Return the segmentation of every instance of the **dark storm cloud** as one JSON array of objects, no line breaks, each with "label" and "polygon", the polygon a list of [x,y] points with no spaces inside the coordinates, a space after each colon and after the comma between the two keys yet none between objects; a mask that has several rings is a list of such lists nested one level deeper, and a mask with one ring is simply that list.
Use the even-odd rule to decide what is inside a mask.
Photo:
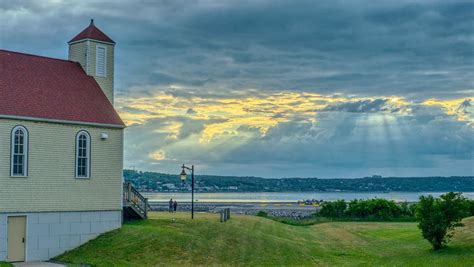
[{"label": "dark storm cloud", "polygon": [[386,111],[395,112],[399,111],[399,107],[394,107],[388,104],[389,99],[377,99],[373,100],[361,100],[353,102],[348,102],[330,105],[329,105],[320,111],[342,111],[354,113],[374,113],[382,111]]},{"label": "dark storm cloud", "polygon": [[[115,83],[118,100],[129,99],[126,106],[117,107],[125,115],[137,118],[126,131],[125,153],[127,166],[170,172],[183,161],[191,161],[208,173],[278,176],[354,176],[378,173],[389,175],[472,175],[473,127],[472,123],[474,84],[474,1],[299,1],[272,0],[212,1],[31,1],[0,1],[0,48],[67,59],[67,41],[88,25],[89,19],[94,18],[97,26],[116,41]],[[275,106],[259,104],[238,111],[244,114],[270,115],[264,119],[278,121],[263,135],[261,124],[237,124],[249,117],[227,118],[216,110],[203,115],[203,106],[215,106],[219,101],[232,99],[229,105],[257,99],[272,102],[279,92],[311,93],[320,94],[325,98],[308,104],[303,93],[288,103],[279,98]],[[235,118],[235,133],[227,129],[206,143],[200,142],[206,127],[217,125]],[[150,110],[148,105],[133,105],[138,98],[153,99],[158,91],[173,98],[175,108],[171,114],[165,112],[170,105],[167,96],[160,100],[160,106]],[[426,99],[467,99],[460,104],[434,102],[423,105]],[[199,99],[201,110],[185,103],[190,99]],[[296,111],[302,104],[305,110],[287,115],[292,106]],[[405,102],[399,105],[390,100],[392,95]],[[283,106],[283,112],[271,110]]]},{"label": "dark storm cloud", "polygon": [[[97,2],[62,2],[55,4],[44,1],[21,1],[17,2],[2,2],[0,10],[7,26],[2,29],[2,47],[64,57],[64,43],[87,24],[88,18],[94,17],[98,25],[117,41],[117,83],[119,91],[124,92],[134,85],[159,84],[177,84],[223,90],[251,88],[270,90],[299,90],[329,93],[338,92],[363,95],[409,95],[416,98],[423,98],[427,95],[439,97],[462,97],[472,93],[473,51],[474,2],[425,1],[421,2],[401,1],[333,1],[329,2],[311,1],[162,1],[120,2],[115,5]],[[35,39],[35,47],[25,42],[25,40]]]}]

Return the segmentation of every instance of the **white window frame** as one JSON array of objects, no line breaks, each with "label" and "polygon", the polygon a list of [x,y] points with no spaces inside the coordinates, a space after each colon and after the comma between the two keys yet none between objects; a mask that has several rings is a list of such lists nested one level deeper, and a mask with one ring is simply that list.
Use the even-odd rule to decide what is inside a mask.
[{"label": "white window frame", "polygon": [[[103,45],[97,45],[96,48],[96,61],[95,72],[96,76],[103,77],[107,77],[107,47]],[[103,48],[104,50],[104,74],[102,75],[98,73],[98,66],[99,58],[98,56],[99,48]]]},{"label": "white window frame", "polygon": [[[12,129],[10,139],[11,137],[10,144],[10,176],[13,177],[28,177],[28,169],[29,147],[29,135],[28,131],[25,126],[17,125]],[[14,171],[14,158],[16,154],[15,153],[15,133],[20,129],[23,133],[23,157],[23,174],[15,174]]]},{"label": "white window frame", "polygon": [[[75,143],[75,178],[80,179],[89,179],[91,175],[91,138],[90,134],[86,131],[85,130],[81,130],[76,134]],[[86,150],[87,148],[86,155],[86,164],[87,162],[86,169],[86,175],[79,175],[78,167],[79,163],[79,139],[81,135],[85,135],[87,139],[86,144]]]}]

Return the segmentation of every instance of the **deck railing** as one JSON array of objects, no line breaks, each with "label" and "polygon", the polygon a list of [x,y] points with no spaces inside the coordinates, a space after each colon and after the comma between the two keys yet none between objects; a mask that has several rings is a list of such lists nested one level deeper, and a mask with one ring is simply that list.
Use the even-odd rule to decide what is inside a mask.
[{"label": "deck railing", "polygon": [[134,208],[143,215],[144,218],[147,218],[147,214],[149,209],[148,199],[143,196],[134,188],[130,182],[127,182],[123,184],[123,200],[124,206],[131,206]]}]

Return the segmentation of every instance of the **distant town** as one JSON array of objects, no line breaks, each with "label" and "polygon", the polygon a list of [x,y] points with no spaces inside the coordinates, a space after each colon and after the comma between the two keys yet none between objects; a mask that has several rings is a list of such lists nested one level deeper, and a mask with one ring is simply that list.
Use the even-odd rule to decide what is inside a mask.
[{"label": "distant town", "polygon": [[[379,175],[374,175],[369,177],[357,178],[334,178],[330,179],[308,178],[283,178],[279,179],[273,178],[225,176],[199,175],[196,178],[196,191],[201,192],[317,192],[422,192],[444,192],[451,191],[474,192],[474,176],[464,177],[455,176],[449,177],[383,177]],[[191,185],[190,181],[184,182],[180,180],[178,175],[153,172],[145,172],[133,170],[124,170],[124,177],[127,182],[132,182],[135,187],[142,192],[187,192],[191,190]]]}]

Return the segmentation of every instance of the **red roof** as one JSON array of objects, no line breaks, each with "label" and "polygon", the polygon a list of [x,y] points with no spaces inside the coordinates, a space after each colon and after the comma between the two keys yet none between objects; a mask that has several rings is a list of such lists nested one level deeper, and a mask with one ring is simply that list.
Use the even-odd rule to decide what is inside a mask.
[{"label": "red roof", "polygon": [[105,124],[120,126],[124,126],[124,124],[100,87],[92,76],[88,76],[79,64],[75,62],[3,50],[0,50],[0,115],[17,116],[77,122]]},{"label": "red roof", "polygon": [[95,26],[93,21],[92,19],[90,25],[72,39],[67,43],[69,43],[85,39],[92,39],[115,44],[115,42],[99,29]]}]

